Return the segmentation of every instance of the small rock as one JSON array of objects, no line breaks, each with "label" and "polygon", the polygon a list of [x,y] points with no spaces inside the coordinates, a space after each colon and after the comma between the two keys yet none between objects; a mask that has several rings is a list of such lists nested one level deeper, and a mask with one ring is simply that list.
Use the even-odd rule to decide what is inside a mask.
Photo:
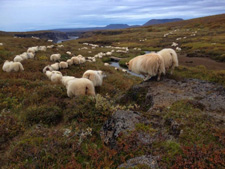
[{"label": "small rock", "polygon": [[129,160],[125,163],[118,166],[118,168],[125,168],[125,169],[145,167],[144,166],[151,168],[149,169],[155,169],[159,168],[157,162],[154,158],[153,156],[149,155],[144,155],[142,156],[133,158]]}]

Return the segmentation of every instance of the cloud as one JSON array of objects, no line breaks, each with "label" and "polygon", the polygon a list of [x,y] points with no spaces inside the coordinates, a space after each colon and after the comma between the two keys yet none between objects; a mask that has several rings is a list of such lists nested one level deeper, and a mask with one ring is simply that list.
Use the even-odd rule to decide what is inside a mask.
[{"label": "cloud", "polygon": [[142,24],[151,19],[174,18],[181,18],[186,19],[217,14],[224,13],[225,5],[225,0],[166,0],[157,1],[147,0],[91,0],[84,0],[80,1],[76,0],[0,0],[0,30],[9,31],[25,31],[33,29],[37,30],[40,29],[68,28],[77,27],[81,27],[100,26],[112,23],[137,24]]}]

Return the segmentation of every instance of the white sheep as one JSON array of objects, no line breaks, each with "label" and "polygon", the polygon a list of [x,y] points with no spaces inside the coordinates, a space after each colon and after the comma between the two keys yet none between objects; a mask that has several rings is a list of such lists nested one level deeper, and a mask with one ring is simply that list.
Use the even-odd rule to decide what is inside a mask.
[{"label": "white sheep", "polygon": [[50,49],[54,47],[54,45],[51,45],[47,46],[48,49]]},{"label": "white sheep", "polygon": [[14,59],[14,62],[19,62],[23,61],[23,59],[20,55],[16,55]]},{"label": "white sheep", "polygon": [[177,52],[178,51],[181,51],[181,48],[180,47],[176,47]]},{"label": "white sheep", "polygon": [[61,54],[53,54],[50,56],[50,60],[53,61],[59,61],[61,57]]},{"label": "white sheep", "polygon": [[178,44],[174,42],[173,42],[171,46],[175,47],[179,45]]},{"label": "white sheep", "polygon": [[175,67],[178,67],[178,59],[177,54],[173,49],[169,48],[166,48],[162,50],[157,53],[161,56],[162,56],[164,63],[166,71],[167,70],[171,68],[171,74],[172,74]]},{"label": "white sheep", "polygon": [[27,52],[30,53],[28,52],[34,53],[38,51],[38,46],[34,46],[36,47],[32,47],[28,48]]},{"label": "white sheep", "polygon": [[71,55],[73,54],[69,51],[67,51],[66,54]]},{"label": "white sheep", "polygon": [[107,52],[106,55],[108,56],[112,55],[112,52]]},{"label": "white sheep", "polygon": [[104,66],[109,66],[109,63],[104,63]]},{"label": "white sheep", "polygon": [[86,70],[88,71],[84,72],[83,76],[81,77],[86,78],[93,82],[93,84],[95,87],[98,86],[102,86],[103,79],[104,75],[102,71],[98,70],[100,71],[92,70]]},{"label": "white sheep", "polygon": [[0,46],[3,46],[3,43],[0,43]]},{"label": "white sheep", "polygon": [[28,59],[33,59],[35,55],[35,53],[30,53],[32,52],[28,53],[27,54]]},{"label": "white sheep", "polygon": [[61,80],[62,84],[66,87],[67,87],[69,81],[72,80],[77,79],[75,77],[71,76],[63,76]]},{"label": "white sheep", "polygon": [[24,60],[28,59],[28,56],[27,52],[25,52],[21,54],[20,53],[20,57]]},{"label": "white sheep", "polygon": [[[86,60],[83,56],[81,59],[80,57],[80,62],[81,64],[86,62]],[[93,60],[92,59],[92,61],[93,61]]]},{"label": "white sheep", "polygon": [[58,71],[52,71],[51,77],[50,78],[53,83],[60,83],[62,78],[62,73]]},{"label": "white sheep", "polygon": [[69,66],[73,65],[73,60],[71,59],[69,59],[65,62],[67,62]]},{"label": "white sheep", "polygon": [[68,63],[63,61],[59,63],[59,68],[62,69],[68,68]]},{"label": "white sheep", "polygon": [[93,84],[89,79],[83,78],[77,78],[73,80],[71,80],[69,81],[66,88],[67,88],[67,94],[69,98],[70,96],[70,98],[74,96],[87,95],[94,96],[95,94],[95,89]]},{"label": "white sheep", "polygon": [[45,73],[47,77],[51,80],[51,77],[53,73],[52,72],[52,71],[47,70]]},{"label": "white sheep", "polygon": [[129,70],[135,73],[144,75],[145,77],[144,81],[148,80],[149,79],[153,76],[159,75],[158,76],[157,80],[159,81],[162,73],[165,74],[165,68],[163,60],[161,56],[155,53],[148,53],[150,54],[141,55],[134,58],[130,60],[127,64]]},{"label": "white sheep", "polygon": [[24,70],[23,65],[19,62],[15,62],[6,60],[3,65],[2,70],[6,72],[10,72],[15,71],[15,72],[22,71]]},{"label": "white sheep", "polygon": [[60,69],[59,64],[60,63],[53,63],[55,64],[51,64],[51,67],[54,68],[52,69],[56,71]]},{"label": "white sheep", "polygon": [[73,64],[80,64],[80,59],[77,57],[75,56],[70,59],[73,61]]},{"label": "white sheep", "polygon": [[122,72],[127,73],[129,72],[125,69],[122,69]]},{"label": "white sheep", "polygon": [[38,49],[40,51],[46,51],[47,49],[47,47],[45,46],[39,46]]},{"label": "white sheep", "polygon": [[43,69],[43,73],[46,73],[46,71],[53,71],[54,70],[49,64],[47,67],[46,65]]}]

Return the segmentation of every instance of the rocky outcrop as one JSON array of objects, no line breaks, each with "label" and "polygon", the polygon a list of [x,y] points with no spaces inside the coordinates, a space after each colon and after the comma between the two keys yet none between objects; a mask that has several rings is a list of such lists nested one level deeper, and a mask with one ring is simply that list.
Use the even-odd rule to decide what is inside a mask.
[{"label": "rocky outcrop", "polygon": [[69,39],[69,38],[66,33],[62,32],[52,32],[48,31],[50,32],[42,32],[38,33],[40,32],[34,33],[24,33],[18,34],[20,33],[14,34],[14,36],[27,38],[36,37],[37,37],[41,39],[50,39],[54,41],[55,42],[59,41],[57,40],[65,39]]},{"label": "rocky outcrop", "polygon": [[105,144],[111,146],[109,147],[114,148],[116,145],[116,141],[120,134],[127,134],[127,132],[135,130],[136,126],[136,124],[142,123],[145,124],[149,124],[149,121],[142,117],[140,113],[131,111],[126,111],[118,110],[120,111],[116,111],[105,123],[102,128],[100,132],[101,137]]},{"label": "rocky outcrop", "polygon": [[153,81],[145,82],[145,85],[148,89],[149,87],[148,94],[152,96],[152,105],[151,109],[153,109],[157,107],[164,107],[168,106],[177,101],[182,100],[190,100],[194,101],[196,105],[200,105],[200,108],[212,112],[225,112],[225,89],[220,85],[197,79],[185,79],[181,81],[177,81],[172,79],[168,79],[164,78],[163,80],[159,82]]}]

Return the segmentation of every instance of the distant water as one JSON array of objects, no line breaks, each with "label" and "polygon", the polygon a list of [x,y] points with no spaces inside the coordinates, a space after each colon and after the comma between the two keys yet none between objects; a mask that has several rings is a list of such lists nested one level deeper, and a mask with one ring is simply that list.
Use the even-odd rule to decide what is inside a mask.
[{"label": "distant water", "polygon": [[145,54],[151,53],[151,51],[145,51],[144,50]]},{"label": "distant water", "polygon": [[77,36],[69,36],[69,39],[61,39],[56,42],[59,43],[66,41],[73,40],[80,38]]},{"label": "distant water", "polygon": [[[110,65],[117,68],[124,69],[126,68],[124,68],[120,67],[119,63],[117,62],[111,62]],[[125,69],[129,72],[128,73],[132,75],[137,77],[144,78],[144,76],[142,75],[137,74],[132,72],[127,69]]]}]

